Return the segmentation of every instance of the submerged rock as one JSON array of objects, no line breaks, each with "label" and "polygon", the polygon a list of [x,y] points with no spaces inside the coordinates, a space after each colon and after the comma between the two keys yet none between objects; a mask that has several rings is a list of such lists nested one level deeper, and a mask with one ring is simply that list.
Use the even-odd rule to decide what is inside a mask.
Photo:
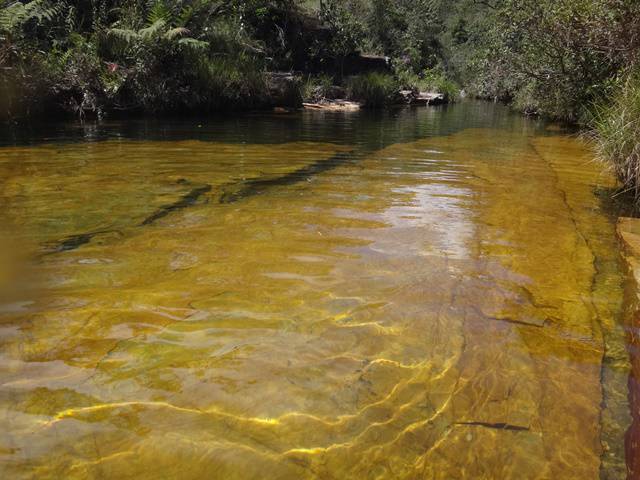
[{"label": "submerged rock", "polygon": [[[638,326],[640,326],[640,219],[623,217],[619,219],[617,227],[618,234],[624,246],[623,254],[628,270],[628,278],[626,292],[626,299],[625,320],[630,352],[640,348],[640,338],[638,334]],[[625,450],[627,462],[628,478],[640,478],[640,358],[636,355],[631,355],[631,370],[628,383],[630,407],[632,423],[625,435]]]}]

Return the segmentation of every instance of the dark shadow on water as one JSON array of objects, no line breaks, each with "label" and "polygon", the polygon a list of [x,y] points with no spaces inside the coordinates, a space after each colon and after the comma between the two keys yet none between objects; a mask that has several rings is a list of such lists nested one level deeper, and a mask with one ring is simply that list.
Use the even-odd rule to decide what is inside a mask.
[{"label": "dark shadow on water", "polygon": [[175,202],[165,206],[160,207],[158,210],[146,218],[139,226],[147,226],[152,224],[158,220],[165,217],[173,212],[181,210],[196,204],[200,197],[212,190],[211,185],[205,185],[193,189],[185,195]]},{"label": "dark shadow on water", "polygon": [[623,190],[619,188],[603,187],[594,187],[594,193],[600,201],[602,211],[615,220],[619,217],[640,217],[640,211],[635,204],[633,192]]},{"label": "dark shadow on water", "polygon": [[495,128],[513,130],[534,130],[538,133],[544,129],[544,123],[536,119],[523,117],[503,105],[477,101],[465,101],[456,104],[433,107],[406,107],[382,110],[365,110],[357,112],[335,112],[301,111],[288,114],[276,114],[271,112],[231,113],[201,117],[190,117],[139,118],[127,120],[106,120],[91,122],[50,122],[45,119],[35,120],[28,124],[0,129],[0,146],[17,145],[59,144],[113,140],[173,141],[192,140],[207,142],[266,144],[275,144],[306,141],[351,145],[364,150],[375,150],[397,143],[409,142],[422,138],[447,135],[469,128]]},{"label": "dark shadow on water", "polygon": [[96,237],[108,234],[116,234],[121,237],[124,235],[118,230],[100,230],[98,231],[89,232],[68,236],[59,241],[47,242],[43,247],[44,251],[42,255],[49,255],[67,252],[75,250],[91,242]]},{"label": "dark shadow on water", "polygon": [[357,158],[352,151],[347,153],[339,153],[329,158],[318,161],[289,173],[280,176],[267,178],[258,178],[242,182],[239,184],[233,184],[223,187],[223,192],[219,201],[222,204],[229,204],[234,203],[252,196],[259,195],[272,188],[291,185],[309,180],[313,176],[329,171],[345,164],[355,162]]}]

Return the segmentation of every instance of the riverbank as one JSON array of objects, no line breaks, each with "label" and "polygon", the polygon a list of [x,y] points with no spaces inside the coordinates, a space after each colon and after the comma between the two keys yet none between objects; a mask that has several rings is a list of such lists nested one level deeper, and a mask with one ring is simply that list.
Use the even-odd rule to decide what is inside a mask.
[{"label": "riverbank", "polygon": [[86,120],[110,117],[157,115],[186,115],[195,116],[225,112],[264,111],[288,112],[304,109],[335,111],[352,111],[360,109],[377,109],[407,105],[417,106],[442,105],[455,100],[457,92],[453,86],[444,92],[420,89],[437,88],[437,85],[423,82],[403,83],[390,73],[370,72],[348,77],[341,81],[325,76],[315,76],[298,72],[267,72],[262,74],[261,86],[258,91],[243,95],[240,90],[234,100],[220,98],[213,104],[199,104],[196,98],[184,99],[192,107],[176,106],[158,111],[145,109],[142,105],[131,104],[126,107],[122,98],[109,98],[105,92],[94,92],[88,99],[85,91],[82,101],[67,92],[51,91],[43,98],[39,107],[32,111],[32,107],[26,108],[22,115],[7,114],[5,121],[29,120],[37,116],[50,118]]},{"label": "riverbank", "polygon": [[224,2],[218,5],[205,1],[172,2],[168,1],[140,2],[99,0],[92,8],[65,1],[33,0],[0,6],[0,121],[40,117],[103,118],[110,115],[210,114],[217,112],[302,108],[302,102],[320,104],[328,90],[343,90],[342,100],[359,102],[367,109],[411,101],[399,93],[408,90],[422,91],[433,90],[448,95],[449,91],[440,91],[437,84],[446,85],[444,70],[420,52],[412,65],[408,58],[390,58],[383,46],[370,45],[369,50],[381,53],[377,55],[361,53],[366,35],[361,27],[362,19],[354,17],[347,8],[335,2],[299,5],[293,2]]}]

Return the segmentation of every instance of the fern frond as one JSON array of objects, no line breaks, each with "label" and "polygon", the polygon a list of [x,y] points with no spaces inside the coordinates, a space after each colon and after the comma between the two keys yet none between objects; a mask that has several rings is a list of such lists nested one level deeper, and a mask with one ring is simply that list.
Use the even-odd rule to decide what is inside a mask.
[{"label": "fern frond", "polygon": [[15,2],[0,10],[0,30],[5,31],[12,31],[19,25],[23,23],[25,16],[25,5],[19,2]]},{"label": "fern frond", "polygon": [[121,41],[127,44],[131,43],[135,40],[140,38],[140,34],[135,31],[130,29],[116,28],[112,28],[107,31],[108,37]]},{"label": "fern frond", "polygon": [[43,0],[33,0],[27,3],[16,1],[5,6],[0,9],[0,30],[11,32],[23,27],[28,22],[36,19],[38,23],[48,22],[52,21],[61,14],[66,6],[66,2],[62,1],[52,5],[50,2]]},{"label": "fern frond", "polygon": [[62,10],[63,5],[60,2],[56,5],[51,6],[39,0],[35,0],[25,5],[25,10],[29,18],[34,18],[41,22],[45,21],[49,22],[53,20]]},{"label": "fern frond", "polygon": [[168,40],[172,40],[179,37],[183,37],[189,34],[190,32],[187,28],[181,27],[177,27],[167,31],[164,35],[164,38]]},{"label": "fern frond", "polygon": [[160,0],[156,0],[150,8],[147,17],[147,21],[149,25],[153,25],[159,21],[165,22],[165,24],[169,24],[171,22],[172,14],[171,10],[164,1]]},{"label": "fern frond", "polygon": [[176,25],[181,27],[185,27],[190,22],[194,15],[195,11],[193,6],[189,5],[184,7],[179,14],[176,19]]},{"label": "fern frond", "polygon": [[144,39],[148,39],[153,37],[160,33],[162,29],[164,29],[166,25],[166,21],[162,19],[159,19],[149,26],[138,31],[139,36]]},{"label": "fern frond", "polygon": [[189,49],[196,50],[203,50],[209,47],[209,42],[198,40],[190,37],[188,38],[181,38],[178,42],[179,45]]}]

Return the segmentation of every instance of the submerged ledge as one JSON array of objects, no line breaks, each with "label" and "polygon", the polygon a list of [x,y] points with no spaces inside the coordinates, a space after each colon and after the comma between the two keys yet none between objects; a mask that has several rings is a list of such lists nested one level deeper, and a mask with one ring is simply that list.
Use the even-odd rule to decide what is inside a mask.
[{"label": "submerged ledge", "polygon": [[625,435],[625,450],[628,478],[640,478],[640,355],[636,355],[640,348],[640,337],[638,329],[640,325],[640,219],[636,218],[621,217],[618,221],[617,232],[623,246],[622,253],[628,272],[625,288],[625,306],[624,317],[631,368],[628,381],[630,411],[632,418],[632,422]]}]

